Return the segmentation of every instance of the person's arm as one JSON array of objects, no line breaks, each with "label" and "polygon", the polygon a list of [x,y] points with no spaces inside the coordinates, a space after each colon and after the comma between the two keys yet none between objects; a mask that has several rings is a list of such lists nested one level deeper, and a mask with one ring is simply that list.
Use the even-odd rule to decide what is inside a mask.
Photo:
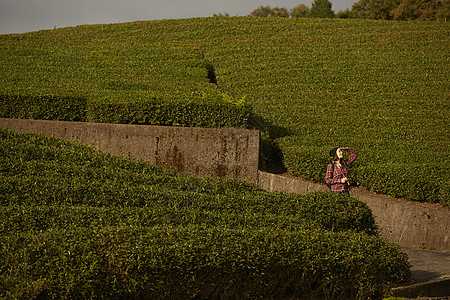
[{"label": "person's arm", "polygon": [[327,167],[325,178],[326,183],[330,184],[334,184],[333,180],[333,176],[334,170],[333,163],[329,163]]},{"label": "person's arm", "polygon": [[353,162],[358,158],[358,154],[352,149],[349,147],[345,147],[347,148],[340,148],[345,151],[346,151],[350,154],[350,158],[346,160],[347,165],[349,165]]}]

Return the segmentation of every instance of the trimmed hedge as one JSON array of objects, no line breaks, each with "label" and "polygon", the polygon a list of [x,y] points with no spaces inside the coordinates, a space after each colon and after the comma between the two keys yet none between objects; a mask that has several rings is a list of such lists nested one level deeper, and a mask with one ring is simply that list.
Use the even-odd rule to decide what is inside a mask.
[{"label": "trimmed hedge", "polygon": [[94,101],[88,101],[84,98],[65,96],[34,96],[12,95],[0,95],[0,117],[8,118],[74,121],[85,121],[105,123],[134,124],[170,126],[201,127],[218,128],[232,127],[249,128],[252,117],[252,108],[244,103],[235,103],[228,101],[192,101],[187,103],[171,102],[164,102],[158,99],[122,102]]},{"label": "trimmed hedge", "polygon": [[118,103],[94,101],[89,106],[89,120],[94,122],[130,124],[155,125],[173,126],[218,128],[233,127],[248,128],[252,115],[252,110],[250,106],[244,104],[240,105],[236,105],[232,103],[220,102],[216,102],[194,101],[186,103],[180,103],[164,102],[155,98],[154,100],[148,101],[122,102]]},{"label": "trimmed hedge", "polygon": [[351,299],[378,298],[387,293],[392,284],[402,282],[409,274],[406,255],[398,248],[379,238],[349,232],[335,233],[315,231],[290,231],[267,228],[243,229],[239,230],[219,227],[188,226],[160,227],[119,227],[60,228],[55,230],[18,232],[0,237],[1,248],[0,284],[7,289],[0,291],[2,297],[33,298],[126,298],[155,299],[170,298],[174,299],[199,297],[204,298],[234,298],[323,297],[327,299]]},{"label": "trimmed hedge", "polygon": [[22,95],[10,95],[0,94],[0,117],[6,118],[29,119],[57,120],[66,121],[86,121],[87,115],[87,101],[84,97],[45,95],[40,96]]},{"label": "trimmed hedge", "polygon": [[85,146],[35,134],[0,130],[0,220],[0,285],[5,287],[0,293],[0,297],[25,298],[41,297],[52,298],[186,298],[198,296],[202,298],[233,297],[262,298],[320,296],[326,298],[356,299],[386,295],[391,287],[409,279],[410,274],[406,255],[399,248],[379,238],[370,209],[355,199],[332,193],[322,192],[302,196],[282,193],[268,193],[253,185],[239,181],[188,177],[144,163],[100,153]]},{"label": "trimmed hedge", "polygon": [[[148,204],[141,207],[134,207],[122,206],[116,202],[114,206],[96,207],[85,205],[53,204],[43,205],[38,203],[34,204],[11,204],[0,209],[2,232],[6,233],[18,230],[47,230],[57,227],[69,228],[73,223],[82,226],[94,223],[101,227],[121,225],[128,226],[151,226],[162,225],[173,226],[193,224],[207,226],[226,226],[232,228],[254,228],[270,226],[274,228],[292,230],[310,228],[327,230],[332,232],[353,231],[376,236],[377,232],[370,209],[355,199],[347,199],[343,197],[330,197],[326,194],[320,193],[308,198],[283,199],[283,195],[261,195],[252,199],[250,194],[243,196],[244,192],[240,193],[242,200],[217,195],[213,197],[202,194],[177,194],[172,192],[169,199],[161,200],[164,195],[164,188],[146,197]],[[228,205],[229,201],[236,201],[236,206]],[[277,207],[273,207],[273,201],[277,201]]]}]

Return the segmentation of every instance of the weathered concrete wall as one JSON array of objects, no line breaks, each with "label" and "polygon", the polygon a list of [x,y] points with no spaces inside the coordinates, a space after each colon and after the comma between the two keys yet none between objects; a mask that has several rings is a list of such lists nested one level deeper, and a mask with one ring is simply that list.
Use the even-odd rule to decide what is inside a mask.
[{"label": "weathered concrete wall", "polygon": [[327,191],[328,189],[325,185],[308,181],[293,177],[288,177],[280,175],[259,171],[259,186],[268,191],[284,191],[290,193],[305,194],[310,192],[319,191]]},{"label": "weathered concrete wall", "polygon": [[96,147],[101,151],[121,156],[127,156],[148,161],[160,166],[168,165],[186,174],[198,176],[234,177],[256,183],[258,178],[258,166],[260,139],[259,131],[233,128],[221,129],[192,128],[174,127],[95,123],[34,120],[8,119],[0,118],[0,127],[17,130],[41,133],[50,136],[86,144]]},{"label": "weathered concrete wall", "polygon": [[[390,198],[390,197],[369,192],[355,187],[351,192],[351,196],[358,199],[367,204],[372,211],[376,222],[380,229],[381,236],[388,240],[399,244],[405,247],[411,247],[416,248],[423,245],[426,249],[442,251],[450,251],[450,210],[437,205],[425,204],[399,199]],[[324,184],[320,184],[298,179],[268,173],[259,171],[259,183],[262,188],[269,191],[282,191],[303,194],[314,191],[324,191],[328,190]]]},{"label": "weathered concrete wall", "polygon": [[356,198],[366,203],[371,209],[377,223],[380,227],[380,232],[382,236],[388,240],[395,242],[405,247],[417,247],[422,246],[429,250],[450,251],[450,210],[440,206],[431,204],[421,203],[399,199],[391,198],[387,196],[373,193],[358,188],[351,191],[351,196]]}]

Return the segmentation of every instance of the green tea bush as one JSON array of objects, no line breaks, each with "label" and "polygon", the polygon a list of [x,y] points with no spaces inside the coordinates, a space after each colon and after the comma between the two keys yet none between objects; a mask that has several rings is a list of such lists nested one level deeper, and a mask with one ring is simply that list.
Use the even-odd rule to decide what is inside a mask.
[{"label": "green tea bush", "polygon": [[[374,163],[365,161],[361,155],[351,166],[350,181],[371,191],[379,193],[407,199],[415,201],[437,203],[449,207],[450,187],[447,180],[450,180],[450,176],[448,172],[448,166],[443,163],[441,158],[419,162],[408,159],[408,163],[396,162],[387,162],[383,159],[381,163]],[[293,174],[302,178],[313,180],[317,182],[322,182],[326,172],[326,167],[331,160],[328,156],[328,151],[317,147],[290,147],[288,148],[282,148],[285,155],[284,161],[287,168],[294,170]],[[384,155],[389,155],[396,156],[399,154],[391,153],[384,151]]]},{"label": "green tea bush", "polygon": [[445,206],[449,206],[449,199],[450,193],[449,184],[441,180],[437,174],[442,174],[448,168],[441,164],[427,164],[415,164],[415,168],[406,167],[404,165],[390,166],[383,164],[376,166],[370,166],[357,169],[358,182],[365,186],[369,189],[376,192],[404,197],[412,200],[424,202],[428,200],[433,199],[435,203],[440,203]]},{"label": "green tea bush", "polygon": [[379,238],[371,212],[366,205],[354,199],[327,192],[298,195],[265,192],[256,186],[240,181],[215,178],[196,178],[185,176],[141,162],[100,153],[85,146],[35,134],[2,130],[0,134],[0,207],[0,283],[3,287],[0,297],[13,298],[118,298],[122,297],[155,298],[279,297],[314,297],[356,299],[385,295],[390,288],[408,279],[410,273],[406,255],[397,247]]}]

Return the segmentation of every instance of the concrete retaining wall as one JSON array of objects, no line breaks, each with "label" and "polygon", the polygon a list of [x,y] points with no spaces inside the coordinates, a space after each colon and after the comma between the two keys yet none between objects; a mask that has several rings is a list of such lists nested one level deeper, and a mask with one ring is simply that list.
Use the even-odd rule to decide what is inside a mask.
[{"label": "concrete retaining wall", "polygon": [[[372,211],[376,222],[380,229],[381,236],[390,241],[397,243],[402,246],[416,248],[420,246],[431,250],[446,251],[450,251],[450,210],[437,205],[425,204],[393,198],[383,195],[372,193],[359,188],[356,188],[351,190],[351,196],[367,204]],[[282,191],[303,194],[314,191],[324,191],[328,190],[325,185],[294,178],[293,178],[263,172],[259,171],[259,182],[262,188],[269,191]]]},{"label": "concrete retaining wall", "polygon": [[258,166],[260,139],[259,131],[233,128],[221,129],[193,128],[113,124],[35,120],[8,119],[0,118],[0,127],[10,129],[40,133],[54,137],[86,144],[97,148],[101,151],[121,156],[127,156],[148,161],[160,166],[168,165],[188,175],[203,176],[233,177],[256,183],[258,178]]}]

